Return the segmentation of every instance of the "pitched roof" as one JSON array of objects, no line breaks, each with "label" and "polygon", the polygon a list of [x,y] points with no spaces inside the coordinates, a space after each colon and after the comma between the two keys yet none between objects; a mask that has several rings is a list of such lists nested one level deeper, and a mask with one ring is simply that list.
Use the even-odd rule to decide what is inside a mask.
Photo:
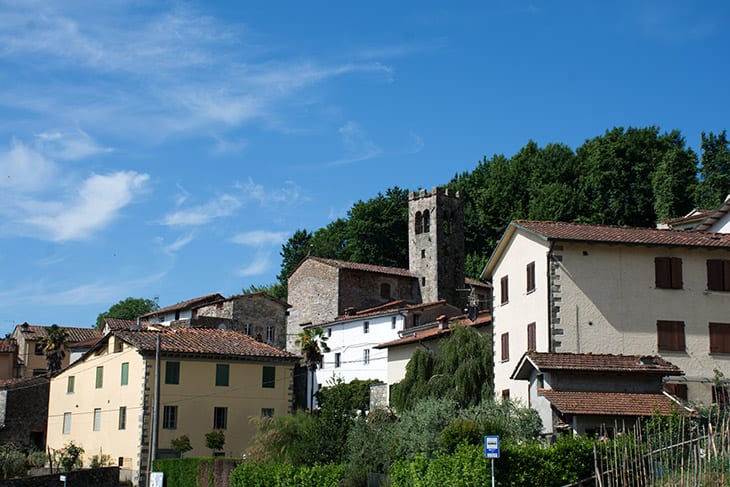
[{"label": "pitched roof", "polygon": [[190,308],[216,301],[221,301],[225,299],[221,294],[217,293],[211,294],[194,298],[184,301],[152,311],[139,317],[142,318],[153,316],[163,313]]},{"label": "pitched roof", "polygon": [[134,320],[129,320],[117,318],[107,317],[103,321],[108,325],[111,330],[118,330],[129,329],[137,325],[137,322]]},{"label": "pitched roof", "polygon": [[50,379],[48,375],[39,375],[41,376],[26,377],[22,378],[0,379],[0,388],[10,389],[22,387],[30,387],[49,383]]},{"label": "pitched roof", "polygon": [[143,353],[154,353],[156,346],[156,337],[160,336],[161,353],[178,354],[192,354],[241,358],[258,358],[279,359],[289,361],[298,360],[298,356],[258,341],[244,333],[229,330],[194,328],[172,328],[161,331],[143,330],[135,331],[131,330],[115,331],[114,335],[137,348]]},{"label": "pitched roof", "polygon": [[530,366],[542,371],[559,370],[578,372],[620,373],[637,373],[667,375],[684,375],[680,368],[657,356],[596,354],[526,352],[516,367],[511,378],[516,379],[529,379],[529,370]]},{"label": "pitched roof", "polygon": [[358,263],[310,256],[306,260],[312,260],[340,269],[344,269],[369,272],[392,275],[396,275],[415,279],[418,278],[407,269]]},{"label": "pitched roof", "polygon": [[517,220],[510,224],[549,240],[579,241],[601,243],[617,243],[641,245],[698,247],[719,247],[730,248],[730,234],[711,233],[696,231],[688,231],[666,230],[651,228],[613,226],[605,225],[593,225],[573,223]]},{"label": "pitched roof", "polygon": [[468,285],[477,287],[488,288],[492,288],[492,286],[490,283],[477,280],[467,277],[465,277],[465,285]]},{"label": "pitched roof", "polygon": [[679,410],[678,405],[667,396],[661,393],[633,393],[611,392],[588,392],[560,391],[541,389],[537,392],[547,399],[556,410],[563,414],[622,416],[650,416],[657,413],[661,415],[670,415]]},{"label": "pitched roof", "polygon": [[14,340],[6,339],[1,339],[0,342],[0,353],[11,353],[17,350],[17,344]]},{"label": "pitched roof", "polygon": [[[68,327],[58,325],[62,328],[68,331],[67,343],[72,343],[84,341],[94,338],[101,338],[101,331],[96,328]],[[17,331],[19,329],[23,337],[28,340],[38,340],[47,336],[47,330],[51,326],[28,325],[25,322],[24,324],[15,326]],[[28,328],[23,328],[26,324]]]},{"label": "pitched roof", "polygon": [[199,308],[205,306],[211,305],[224,302],[237,300],[242,299],[252,299],[258,297],[263,297],[268,299],[286,308],[290,308],[292,306],[287,303],[270,295],[264,291],[257,291],[259,292],[241,294],[230,296],[230,297],[203,303],[190,307],[193,308]]},{"label": "pitched roof", "polygon": [[433,326],[425,329],[421,328],[412,332],[404,331],[405,336],[401,338],[374,346],[376,349],[391,348],[415,343],[443,338],[451,333],[451,326],[472,326],[479,327],[491,323],[492,317],[490,313],[485,311],[479,313],[476,320],[473,322],[466,317],[466,315],[462,315],[455,317],[450,320],[450,326],[444,330],[439,323],[434,323]]}]

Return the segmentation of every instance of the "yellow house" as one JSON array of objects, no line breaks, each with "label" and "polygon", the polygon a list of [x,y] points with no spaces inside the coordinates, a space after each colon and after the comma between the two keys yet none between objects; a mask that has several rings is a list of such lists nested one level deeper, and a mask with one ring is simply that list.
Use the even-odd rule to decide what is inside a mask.
[{"label": "yellow house", "polygon": [[210,456],[213,452],[205,447],[205,434],[218,429],[225,432],[225,456],[239,457],[256,431],[250,418],[290,413],[292,370],[299,357],[255,340],[240,332],[216,329],[174,328],[160,331],[151,329],[112,331],[81,358],[52,378],[50,389],[47,446],[56,450],[72,440],[84,448],[86,466],[94,455],[108,454],[119,467],[123,480],[131,480],[134,485],[145,485],[152,450],[156,379],[156,344],[159,337],[160,362],[156,457],[172,454],[171,440],[187,434],[193,448],[186,456]]}]

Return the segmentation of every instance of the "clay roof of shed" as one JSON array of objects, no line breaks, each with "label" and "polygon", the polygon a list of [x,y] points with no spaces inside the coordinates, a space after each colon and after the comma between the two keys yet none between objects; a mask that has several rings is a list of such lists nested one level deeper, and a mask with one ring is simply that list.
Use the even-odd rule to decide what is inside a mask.
[{"label": "clay roof of shed", "polygon": [[658,356],[626,355],[601,354],[555,353],[527,352],[526,356],[541,370],[559,370],[604,372],[608,373],[617,372],[632,373],[636,372],[647,373],[658,373],[664,375],[682,375],[681,369]]},{"label": "clay roof of shed", "polygon": [[[59,325],[59,327],[65,329],[68,333],[67,343],[71,343],[85,341],[94,338],[99,338],[102,336],[101,331],[96,328],[68,327]],[[50,326],[28,325],[27,331],[23,331],[23,325],[17,325],[16,328],[20,328],[23,336],[28,340],[38,340],[47,336],[47,330]]]},{"label": "clay roof of shed", "polygon": [[122,330],[129,329],[137,325],[136,320],[130,320],[108,317],[104,318],[104,322],[108,325],[111,330]]},{"label": "clay roof of shed", "polygon": [[661,393],[631,393],[609,392],[560,391],[540,389],[539,393],[550,401],[551,405],[562,414],[622,416],[650,416],[657,413],[661,415],[670,415],[679,410],[678,405],[667,396]]},{"label": "clay roof of shed", "polygon": [[310,256],[307,258],[336,268],[377,273],[383,274],[396,275],[416,279],[415,275],[411,273],[408,269],[367,264],[358,263]]},{"label": "clay roof of shed", "polygon": [[195,307],[195,306],[225,299],[221,294],[217,293],[211,294],[194,298],[184,301],[149,312],[141,316],[141,318],[152,316],[171,311],[180,310]]},{"label": "clay roof of shed", "polygon": [[2,339],[1,341],[0,339],[0,353],[10,353],[14,352],[17,348],[17,343],[13,340],[6,339]]},{"label": "clay roof of shed", "polygon": [[298,356],[258,341],[244,333],[228,330],[193,328],[173,328],[160,331],[145,330],[133,331],[117,331],[112,333],[145,353],[154,352],[156,347],[156,337],[160,335],[161,341],[160,346],[163,353],[193,354],[212,355],[243,358],[261,358],[280,359],[292,361],[298,360]]},{"label": "clay roof of shed", "polygon": [[573,223],[517,220],[511,224],[549,240],[578,241],[600,243],[616,243],[642,245],[700,247],[711,247],[730,248],[730,234],[712,233],[696,231],[665,230],[653,228],[626,227],[602,225],[593,225]]}]

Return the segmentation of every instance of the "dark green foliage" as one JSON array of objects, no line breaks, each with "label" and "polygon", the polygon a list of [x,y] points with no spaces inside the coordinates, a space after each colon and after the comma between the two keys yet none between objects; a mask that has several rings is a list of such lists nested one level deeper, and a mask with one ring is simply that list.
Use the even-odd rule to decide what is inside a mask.
[{"label": "dark green foliage", "polygon": [[446,453],[453,453],[459,445],[463,444],[474,445],[478,445],[482,443],[483,439],[482,429],[477,421],[473,419],[469,419],[457,418],[448,425],[442,432],[440,438],[440,446],[442,451]]},{"label": "dark green foliage", "polygon": [[241,289],[243,294],[252,294],[262,292],[266,293],[270,296],[280,300],[286,302],[287,296],[287,286],[283,284],[277,282],[266,285],[258,285],[250,284],[249,287]]},{"label": "dark green foliage", "polygon": [[188,451],[192,450],[192,447],[190,439],[188,435],[182,435],[181,437],[175,438],[171,440],[171,448],[182,455]]},{"label": "dark green foliage", "polygon": [[69,333],[65,328],[60,327],[56,324],[52,324],[46,331],[46,335],[39,340],[39,344],[45,354],[47,365],[48,373],[53,374],[61,369],[62,361],[65,356],[65,346]]},{"label": "dark green foliage", "polygon": [[342,378],[338,377],[329,382],[316,393],[316,396],[321,409],[328,407],[329,403],[334,403],[342,404],[344,409],[348,411],[350,415],[355,415],[359,411],[363,413],[370,409],[370,385],[381,382],[377,380],[365,380],[355,379],[346,384]]},{"label": "dark green foliage", "polygon": [[485,398],[491,397],[493,389],[492,382],[492,349],[491,340],[472,327],[455,326],[448,338],[443,341],[438,356],[419,348],[412,356],[406,367],[406,376],[401,382],[392,386],[391,393],[391,402],[397,410],[406,410],[423,398],[434,397],[442,397],[452,399],[462,407],[478,404]]},{"label": "dark green foliage", "polygon": [[387,472],[392,461],[393,448],[395,431],[395,424],[398,419],[392,411],[381,409],[371,411],[367,417],[362,416],[357,418],[351,428],[347,438],[346,451],[346,477],[351,485],[366,485],[368,472]]},{"label": "dark green foliage", "polygon": [[99,314],[96,321],[97,328],[101,329],[103,326],[103,319],[107,317],[130,320],[135,320],[140,316],[159,308],[157,301],[149,299],[129,297],[113,305],[106,311]]},{"label": "dark green foliage", "polygon": [[311,463],[310,449],[317,448],[320,442],[319,425],[319,418],[303,411],[296,411],[293,415],[277,416],[270,418],[262,418],[258,420],[257,431],[251,446],[246,453],[247,458],[253,461],[268,463],[283,463],[291,465],[305,465]]},{"label": "dark green foliage", "polygon": [[205,434],[205,441],[206,447],[214,451],[218,451],[222,450],[225,444],[225,433],[220,430],[215,430]]},{"label": "dark green foliage", "polygon": [[707,134],[702,132],[700,180],[696,197],[698,206],[705,208],[713,208],[719,205],[730,192],[730,143],[727,138],[726,129],[716,135],[711,132]]},{"label": "dark green foliage", "polygon": [[182,458],[178,459],[158,459],[154,461],[154,471],[164,472],[165,481],[168,486],[183,487],[198,487],[200,484],[199,480],[202,463],[209,463],[209,471],[213,471],[213,466],[214,460],[210,458]]},{"label": "dark green foliage", "polygon": [[334,487],[338,486],[344,470],[342,465],[336,464],[305,466],[296,467],[284,464],[250,462],[246,462],[239,465],[231,472],[230,481],[230,487],[268,487],[272,486],[283,487]]}]

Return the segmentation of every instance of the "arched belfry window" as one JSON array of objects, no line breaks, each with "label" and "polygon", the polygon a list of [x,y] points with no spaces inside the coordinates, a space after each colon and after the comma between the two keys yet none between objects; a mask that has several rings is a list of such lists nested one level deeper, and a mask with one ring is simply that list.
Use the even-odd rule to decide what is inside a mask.
[{"label": "arched belfry window", "polygon": [[423,232],[426,233],[430,232],[430,214],[429,210],[424,210],[423,215]]},{"label": "arched belfry window", "polygon": [[415,218],[415,234],[419,234],[423,232],[423,218],[421,213],[420,211],[416,213]]}]

